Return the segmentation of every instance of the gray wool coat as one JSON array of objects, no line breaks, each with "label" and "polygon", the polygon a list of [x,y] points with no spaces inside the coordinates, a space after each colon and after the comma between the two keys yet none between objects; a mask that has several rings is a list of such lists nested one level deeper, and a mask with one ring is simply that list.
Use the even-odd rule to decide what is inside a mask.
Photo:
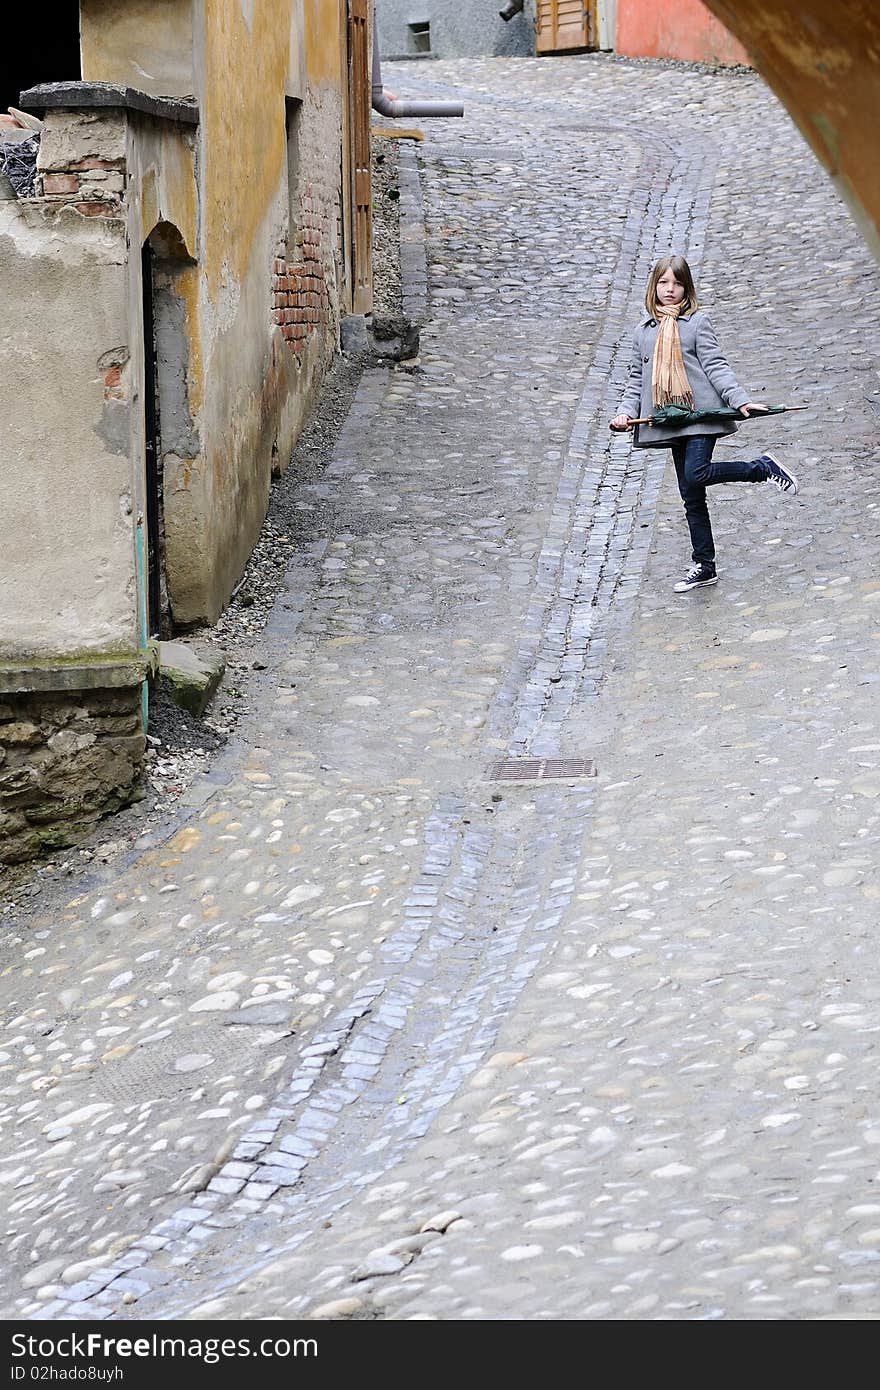
[{"label": "gray wool coat", "polygon": [[[748,402],[749,396],[739,385],[719,346],[708,312],[699,310],[678,320],[683,361],[694,398],[694,408],[702,410],[728,406],[737,409]],[[651,415],[654,408],[652,401],[652,377],[653,355],[658,329],[657,319],[645,317],[636,328],[633,341],[633,351],[625,394],[617,412],[635,418]],[[720,421],[681,426],[658,427],[650,425],[635,426],[634,447],[645,448],[668,447],[673,440],[692,435],[720,435],[734,433],[739,426],[733,421]]]}]

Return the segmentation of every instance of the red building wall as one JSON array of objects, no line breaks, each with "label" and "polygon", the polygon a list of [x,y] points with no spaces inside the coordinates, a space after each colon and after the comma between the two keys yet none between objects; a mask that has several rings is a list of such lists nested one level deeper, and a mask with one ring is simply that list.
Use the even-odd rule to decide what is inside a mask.
[{"label": "red building wall", "polygon": [[744,48],[699,0],[617,0],[616,52],[627,56],[669,58],[720,64],[749,64],[750,60]]}]

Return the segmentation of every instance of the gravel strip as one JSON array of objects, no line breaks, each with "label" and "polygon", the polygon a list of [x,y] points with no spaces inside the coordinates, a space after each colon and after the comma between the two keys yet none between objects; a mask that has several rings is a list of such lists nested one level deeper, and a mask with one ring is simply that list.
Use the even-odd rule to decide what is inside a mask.
[{"label": "gravel strip", "polygon": [[373,149],[373,262],[374,274],[373,303],[375,315],[398,315],[402,308],[402,294],[400,264],[400,203],[398,141],[374,135],[372,139]]}]

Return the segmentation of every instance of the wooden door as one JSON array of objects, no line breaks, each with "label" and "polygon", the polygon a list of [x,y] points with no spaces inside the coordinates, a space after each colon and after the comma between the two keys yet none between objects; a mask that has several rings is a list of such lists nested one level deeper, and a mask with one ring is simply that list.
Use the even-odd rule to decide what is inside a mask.
[{"label": "wooden door", "polygon": [[536,33],[536,52],[541,53],[557,53],[595,49],[598,43],[597,32],[597,0],[537,0]]},{"label": "wooden door", "polygon": [[348,27],[350,132],[352,159],[352,311],[357,314],[369,312],[372,301],[371,153],[370,146],[371,72],[369,0],[348,0]]}]

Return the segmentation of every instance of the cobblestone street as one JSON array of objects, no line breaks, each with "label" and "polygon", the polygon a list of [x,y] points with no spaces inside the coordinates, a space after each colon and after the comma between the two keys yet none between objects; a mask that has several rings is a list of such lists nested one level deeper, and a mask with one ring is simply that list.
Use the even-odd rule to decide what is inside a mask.
[{"label": "cobblestone street", "polygon": [[[873,938],[880,907],[880,601],[877,419],[866,397],[877,390],[880,275],[836,194],[782,108],[756,75],[589,57],[385,65],[390,88],[465,101],[464,121],[425,121],[425,143],[401,150],[405,307],[423,321],[419,370],[367,370],[327,474],[300,489],[299,505],[334,519],[293,566],[263,639],[260,711],[191,793],[186,819],[122,865],[97,872],[62,911],[6,929],[0,976],[0,1169],[6,1229],[0,1312],[5,1318],[804,1319],[880,1317],[880,968]],[[681,597],[670,592],[691,556],[669,456],[610,434],[651,263],[670,248],[688,255],[734,371],[753,401],[808,403],[808,411],[748,423],[718,457],[751,457],[771,447],[801,478],[796,499],[766,487],[712,489],[720,585]],[[593,760],[597,775],[495,780],[492,765],[507,759]]]}]

